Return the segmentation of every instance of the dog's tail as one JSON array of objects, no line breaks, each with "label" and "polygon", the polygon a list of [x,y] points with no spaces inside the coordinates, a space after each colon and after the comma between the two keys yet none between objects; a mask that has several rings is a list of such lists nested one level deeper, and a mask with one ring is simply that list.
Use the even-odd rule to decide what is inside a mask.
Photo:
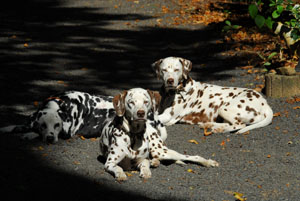
[{"label": "dog's tail", "polygon": [[8,126],[0,128],[0,133],[6,133],[4,134],[14,133],[12,134],[25,133],[31,131],[31,128],[29,126],[25,125],[11,125],[9,126]]},{"label": "dog's tail", "polygon": [[236,132],[237,134],[241,134],[253,129],[263,127],[268,125],[272,122],[273,116],[273,112],[271,108],[268,104],[265,104],[264,111],[265,119],[264,119],[261,121],[257,123],[247,126],[244,128],[243,128]]}]

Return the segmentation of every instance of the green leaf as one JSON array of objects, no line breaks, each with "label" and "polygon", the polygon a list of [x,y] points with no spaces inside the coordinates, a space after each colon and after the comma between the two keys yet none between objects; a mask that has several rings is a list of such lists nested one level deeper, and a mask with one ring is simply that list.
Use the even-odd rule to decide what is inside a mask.
[{"label": "green leaf", "polygon": [[281,14],[283,10],[283,6],[282,5],[278,5],[277,7],[277,11],[280,15]]},{"label": "green leaf", "polygon": [[270,18],[272,17],[268,17],[265,22],[265,24],[266,24],[268,28],[272,30],[272,28],[274,21]]},{"label": "green leaf", "polygon": [[250,16],[251,16],[254,20],[257,15],[258,11],[258,10],[257,6],[255,4],[251,4],[251,6],[250,4],[248,8]]},{"label": "green leaf", "polygon": [[232,28],[235,29],[240,29],[242,27],[238,25],[233,25]]},{"label": "green leaf", "polygon": [[226,20],[225,23],[229,26],[231,26],[231,22],[228,20]]},{"label": "green leaf", "polygon": [[262,28],[265,22],[265,18],[263,16],[259,15],[258,14],[255,18],[255,22],[258,27],[261,28]]},{"label": "green leaf", "polygon": [[277,18],[280,16],[280,12],[279,14],[277,10],[275,10],[274,12],[273,10],[272,16],[275,20]]},{"label": "green leaf", "polygon": [[229,31],[231,27],[229,26],[224,26],[222,30],[222,32],[228,32]]},{"label": "green leaf", "polygon": [[266,59],[262,54],[258,53],[257,53],[259,57],[263,60],[267,60]]},{"label": "green leaf", "polygon": [[277,56],[277,52],[273,52],[268,56],[268,60],[275,56],[276,54]]},{"label": "green leaf", "polygon": [[270,66],[272,64],[270,62],[266,62],[262,65],[266,66]]}]

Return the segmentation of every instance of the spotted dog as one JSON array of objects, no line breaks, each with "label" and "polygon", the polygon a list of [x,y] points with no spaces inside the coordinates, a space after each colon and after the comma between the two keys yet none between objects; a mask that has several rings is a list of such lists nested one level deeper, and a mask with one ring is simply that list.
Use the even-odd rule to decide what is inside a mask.
[{"label": "spotted dog", "polygon": [[[160,114],[158,118],[164,125],[171,125],[178,122],[190,124],[196,124],[203,128],[205,135],[222,132],[232,132],[243,133],[256,128],[266,126],[272,122],[273,114],[272,110],[262,95],[252,89],[233,87],[226,87],[198,82],[192,79],[189,74],[192,68],[192,62],[183,58],[173,57],[169,57],[159,60],[152,64],[157,76],[163,80],[163,85],[161,89],[162,101],[160,108]],[[210,128],[211,132],[206,131]]]},{"label": "spotted dog", "polygon": [[104,124],[104,128],[100,140],[100,155],[106,159],[105,166],[106,171],[114,175],[117,180],[122,181],[128,178],[122,169],[129,169],[136,168],[140,170],[140,176],[147,179],[151,177],[150,166],[158,167],[160,160],[191,161],[208,167],[211,166],[218,166],[218,163],[212,160],[207,160],[199,156],[193,156],[183,155],[173,150],[167,148],[163,143],[166,136],[166,132],[163,137],[162,134],[159,130],[165,129],[165,127],[158,129],[156,126],[155,120],[157,115],[157,110],[160,100],[159,93],[139,88],[134,88],[116,95],[113,100],[113,104],[116,111],[115,117],[107,120]]},{"label": "spotted dog", "polygon": [[76,134],[80,134],[86,137],[95,137],[100,135],[102,130],[101,124],[103,124],[104,120],[114,115],[114,111],[112,101],[113,97],[103,96],[95,96],[84,92],[74,91],[70,91],[47,98],[38,110],[30,116],[29,121],[26,125],[22,126],[11,127],[12,132],[33,131],[41,136],[44,142],[55,143],[58,141],[58,137],[67,138],[72,137]]}]

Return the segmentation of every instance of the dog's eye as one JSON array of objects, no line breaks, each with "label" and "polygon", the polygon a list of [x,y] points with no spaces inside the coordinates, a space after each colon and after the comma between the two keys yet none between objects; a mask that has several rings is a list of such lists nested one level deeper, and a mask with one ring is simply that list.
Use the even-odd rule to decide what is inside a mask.
[{"label": "dog's eye", "polygon": [[179,72],[179,69],[175,69],[174,72]]},{"label": "dog's eye", "polygon": [[167,72],[167,69],[162,69],[162,72]]},{"label": "dog's eye", "polygon": [[129,108],[130,107],[135,105],[134,101],[129,101],[128,104]]},{"label": "dog's eye", "polygon": [[44,124],[41,124],[41,129],[46,129],[47,127],[46,123],[42,123]]},{"label": "dog's eye", "polygon": [[147,105],[148,105],[149,101],[144,101],[144,104]]},{"label": "dog's eye", "polygon": [[54,126],[54,129],[58,128],[60,124],[58,123],[57,122]]}]

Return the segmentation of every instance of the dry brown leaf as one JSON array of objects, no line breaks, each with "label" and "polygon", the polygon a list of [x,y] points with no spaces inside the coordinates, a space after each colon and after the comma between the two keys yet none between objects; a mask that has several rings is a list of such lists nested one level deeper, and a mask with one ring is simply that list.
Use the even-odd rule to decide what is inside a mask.
[{"label": "dry brown leaf", "polygon": [[255,67],[252,65],[247,66],[241,67],[241,69],[246,70],[253,69]]},{"label": "dry brown leaf", "polygon": [[39,103],[38,101],[34,101],[33,105],[34,103],[34,106],[38,107]]},{"label": "dry brown leaf", "polygon": [[243,198],[243,194],[242,193],[234,192],[234,196],[236,200],[237,199],[239,201],[246,201],[247,199],[248,198]]},{"label": "dry brown leaf", "polygon": [[275,113],[274,112],[273,117],[275,117],[281,116],[281,113],[279,112]]},{"label": "dry brown leaf", "polygon": [[195,173],[192,169],[188,169],[187,172],[191,173]]},{"label": "dry brown leaf", "polygon": [[196,144],[199,144],[196,140],[192,139],[190,140],[188,140],[188,142]]},{"label": "dry brown leaf", "polygon": [[82,164],[78,161],[74,161],[73,163],[76,165]]}]

